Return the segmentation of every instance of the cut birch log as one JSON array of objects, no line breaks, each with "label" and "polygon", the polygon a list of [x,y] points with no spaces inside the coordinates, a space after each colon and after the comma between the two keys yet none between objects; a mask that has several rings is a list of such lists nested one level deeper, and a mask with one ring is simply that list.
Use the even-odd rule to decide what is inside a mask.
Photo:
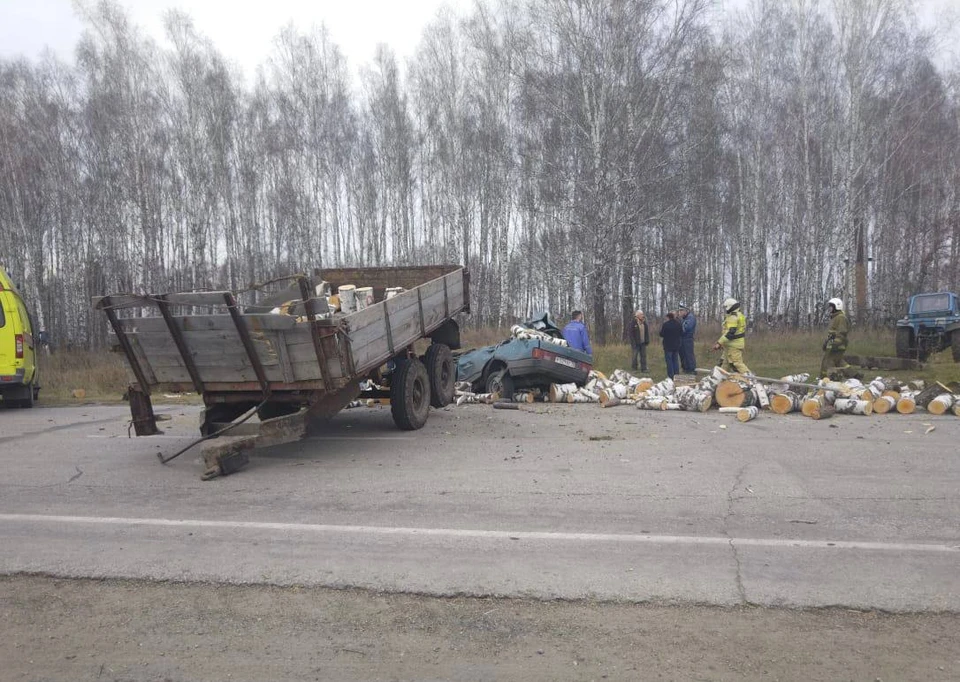
[{"label": "cut birch log", "polygon": [[374,291],[372,287],[359,287],[355,289],[355,300],[356,310],[363,310],[375,303],[374,295]]},{"label": "cut birch log", "polygon": [[951,394],[950,388],[939,382],[934,382],[933,384],[919,392],[914,397],[917,406],[927,409],[931,401],[943,394]]},{"label": "cut birch log", "polygon": [[569,395],[576,392],[579,388],[573,383],[569,383],[565,384],[551,384],[549,392],[549,396],[550,402],[558,403],[561,402],[566,402]]},{"label": "cut birch log", "polygon": [[790,391],[786,391],[772,395],[770,398],[770,407],[773,412],[777,414],[786,414],[800,410],[803,399],[800,395]]},{"label": "cut birch log", "polygon": [[954,415],[960,417],[960,397],[958,397],[958,399],[953,406],[952,411]]},{"label": "cut birch log", "polygon": [[655,385],[655,383],[652,379],[648,378],[641,378],[636,386],[633,387],[633,391],[635,395],[643,393],[647,391]]},{"label": "cut birch log", "polygon": [[916,402],[913,393],[903,393],[898,401],[896,407],[899,414],[911,414],[915,412],[916,408]]},{"label": "cut birch log", "polygon": [[954,396],[948,393],[943,393],[932,400],[927,404],[927,409],[930,413],[938,416],[944,414],[953,407],[954,401]]},{"label": "cut birch log", "polygon": [[618,383],[606,388],[602,389],[598,392],[599,398],[599,402],[602,404],[611,399],[623,400],[627,398],[629,394],[629,390],[627,385]]},{"label": "cut birch log", "polygon": [[835,407],[828,405],[821,405],[812,410],[811,414],[809,415],[811,419],[818,420],[827,419],[831,417],[835,414]]},{"label": "cut birch log", "polygon": [[493,408],[503,410],[519,410],[521,406],[517,403],[511,402],[498,401],[498,402],[493,403]]},{"label": "cut birch log", "polygon": [[520,325],[513,325],[511,328],[511,335],[515,338],[523,340],[532,339],[537,339],[549,343],[565,347],[569,346],[568,342],[564,339],[554,337],[540,331],[524,327]]},{"label": "cut birch log", "polygon": [[890,397],[897,401],[901,396],[900,390],[891,390],[887,389],[889,390],[884,391],[881,397]]},{"label": "cut birch log", "polygon": [[874,411],[878,414],[886,414],[896,409],[897,403],[897,399],[893,398],[894,397],[884,395],[882,396],[874,402]]},{"label": "cut birch log", "polygon": [[746,407],[752,405],[756,402],[756,397],[754,396],[750,382],[744,379],[731,377],[721,382],[717,387],[715,394],[715,398],[718,405],[722,407]]},{"label": "cut birch log", "polygon": [[701,390],[692,386],[681,386],[676,389],[675,396],[675,401],[681,405],[685,411],[707,412],[711,406],[714,398],[710,392]]},{"label": "cut birch log", "polygon": [[753,388],[754,395],[756,399],[756,404],[762,409],[766,409],[770,407],[769,397],[766,388],[762,385],[764,384],[756,383]]},{"label": "cut birch log", "polygon": [[599,395],[585,388],[582,388],[568,395],[567,400],[568,403],[595,403],[599,402]]},{"label": "cut birch log", "polygon": [[456,401],[456,405],[459,406],[465,404],[489,404],[498,401],[501,397],[499,393],[493,392],[495,393],[485,393],[481,394],[471,393],[463,393],[457,396]]},{"label": "cut birch log", "polygon": [[748,406],[750,407],[740,408],[737,413],[737,419],[741,422],[747,422],[753,420],[758,416],[760,409],[758,406]]},{"label": "cut birch log", "polygon": [[870,401],[845,398],[839,398],[834,402],[834,407],[837,413],[868,416],[872,414],[873,410],[873,403]]},{"label": "cut birch log", "polygon": [[740,410],[745,408],[733,407],[718,407],[718,412],[722,414],[737,414]]},{"label": "cut birch log", "polygon": [[385,300],[388,300],[404,292],[406,290],[402,287],[390,287],[385,289]]},{"label": "cut birch log", "polygon": [[622,399],[614,398],[610,398],[605,402],[601,399],[601,407],[606,408],[614,407],[622,405],[634,405],[636,401],[628,398]]},{"label": "cut birch log", "polygon": [[346,284],[338,287],[338,295],[340,306],[340,311],[344,314],[348,314],[356,312],[356,286],[351,284]]},{"label": "cut birch log", "polygon": [[815,396],[809,396],[804,399],[801,405],[801,411],[804,416],[811,417],[817,412],[827,405],[824,395],[817,395]]},{"label": "cut birch log", "polygon": [[531,403],[535,402],[536,397],[534,393],[529,391],[520,391],[513,394],[513,401],[519,403]]},{"label": "cut birch log", "polygon": [[646,396],[641,398],[637,399],[636,404],[637,408],[643,410],[665,410],[668,402],[668,398],[663,396]]}]

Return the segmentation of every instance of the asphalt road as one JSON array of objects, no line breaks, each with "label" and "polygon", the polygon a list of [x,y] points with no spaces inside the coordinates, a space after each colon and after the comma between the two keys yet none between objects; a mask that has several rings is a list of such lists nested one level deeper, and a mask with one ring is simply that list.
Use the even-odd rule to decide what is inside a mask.
[{"label": "asphalt road", "polygon": [[832,606],[914,612],[960,611],[960,418],[926,416],[838,417],[828,422],[768,415],[742,425],[728,415],[642,412],[631,408],[541,405],[519,413],[472,405],[433,412],[423,431],[397,432],[386,409],[356,409],[339,414],[322,437],[262,451],[242,473],[208,482],[200,481],[201,466],[194,452],[161,466],[154,455],[173,452],[196,436],[196,408],[164,406],[157,410],[172,415],[160,437],[128,438],[125,406],[0,410],[0,574],[36,573],[56,576],[367,588],[377,591],[433,595],[498,596],[721,605]]}]

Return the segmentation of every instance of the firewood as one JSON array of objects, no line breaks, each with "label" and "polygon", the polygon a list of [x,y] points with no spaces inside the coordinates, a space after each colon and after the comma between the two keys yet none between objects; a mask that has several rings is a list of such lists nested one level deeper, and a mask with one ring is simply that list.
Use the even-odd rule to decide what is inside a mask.
[{"label": "firewood", "polygon": [[770,398],[770,407],[773,412],[777,414],[786,414],[800,410],[803,400],[801,396],[793,392],[787,391],[772,395]]},{"label": "firewood", "polygon": [[897,402],[897,411],[901,414],[911,414],[915,412],[916,408],[916,401],[912,392],[904,392]]},{"label": "firewood", "polygon": [[882,396],[874,402],[874,412],[878,414],[886,414],[896,409],[897,401],[894,397],[884,395]]},{"label": "firewood", "polygon": [[567,402],[567,397],[578,390],[576,384],[572,383],[565,384],[551,384],[549,392],[549,396],[550,402],[558,403],[561,402]]},{"label": "firewood", "polygon": [[954,396],[948,393],[944,393],[936,397],[927,405],[927,409],[931,414],[938,415],[942,415],[952,408],[954,403]]},{"label": "firewood", "polygon": [[835,408],[829,405],[822,405],[813,410],[809,416],[815,420],[827,419],[833,416],[836,412]]},{"label": "firewood", "polygon": [[808,396],[804,399],[801,405],[801,411],[804,416],[811,417],[817,412],[827,405],[826,398],[822,395]]},{"label": "firewood", "polygon": [[493,403],[493,409],[510,410],[520,410],[520,404],[509,402],[500,401]]},{"label": "firewood", "polygon": [[748,406],[750,407],[740,408],[737,413],[737,419],[741,422],[746,422],[754,419],[758,416],[760,409],[758,406]]},{"label": "firewood", "polygon": [[675,396],[676,402],[681,405],[684,410],[689,411],[706,412],[712,404],[713,397],[710,392],[701,390],[692,386],[681,386],[676,389]]},{"label": "firewood", "polygon": [[873,404],[871,401],[852,399],[854,398],[839,398],[834,402],[834,407],[837,413],[868,416],[872,414],[873,410]]},{"label": "firewood", "polygon": [[753,393],[751,383],[745,379],[732,377],[721,382],[717,387],[715,394],[715,399],[719,406],[724,407],[746,407],[752,405],[756,402],[756,398]]},{"label": "firewood", "polygon": [[756,403],[762,410],[770,407],[769,397],[766,389],[762,384],[758,383],[753,386],[753,392],[756,399]]}]

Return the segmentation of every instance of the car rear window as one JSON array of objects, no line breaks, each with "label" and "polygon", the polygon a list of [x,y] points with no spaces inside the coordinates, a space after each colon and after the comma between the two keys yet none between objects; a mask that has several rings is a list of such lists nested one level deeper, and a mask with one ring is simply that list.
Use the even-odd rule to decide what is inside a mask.
[{"label": "car rear window", "polygon": [[0,302],[0,328],[4,327],[6,323],[5,317],[4,310],[2,306],[2,302]]},{"label": "car rear window", "polygon": [[948,311],[950,310],[950,302],[948,293],[943,295],[925,296],[916,297],[914,304],[914,313],[917,314]]}]

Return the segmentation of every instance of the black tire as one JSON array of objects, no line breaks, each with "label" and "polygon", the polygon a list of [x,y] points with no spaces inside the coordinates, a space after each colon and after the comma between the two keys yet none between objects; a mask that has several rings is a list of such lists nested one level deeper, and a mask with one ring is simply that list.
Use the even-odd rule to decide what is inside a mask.
[{"label": "black tire", "polygon": [[953,361],[956,363],[960,363],[960,328],[951,332],[950,339]]},{"label": "black tire", "polygon": [[391,377],[390,396],[392,416],[397,427],[403,430],[416,430],[422,428],[427,420],[431,403],[430,384],[426,369],[421,361],[415,358],[397,360],[397,365]]},{"label": "black tire", "polygon": [[429,347],[424,357],[424,362],[430,385],[431,397],[431,405],[436,408],[441,408],[453,402],[455,392],[456,374],[456,368],[450,348],[444,344],[432,343]]},{"label": "black tire", "polygon": [[487,377],[485,389],[487,393],[499,393],[503,400],[512,401],[515,391],[513,379],[505,368],[491,373]]},{"label": "black tire", "polygon": [[897,357],[903,359],[911,358],[914,356],[912,347],[913,343],[913,331],[908,327],[898,327],[896,331],[896,339],[895,344]]}]

